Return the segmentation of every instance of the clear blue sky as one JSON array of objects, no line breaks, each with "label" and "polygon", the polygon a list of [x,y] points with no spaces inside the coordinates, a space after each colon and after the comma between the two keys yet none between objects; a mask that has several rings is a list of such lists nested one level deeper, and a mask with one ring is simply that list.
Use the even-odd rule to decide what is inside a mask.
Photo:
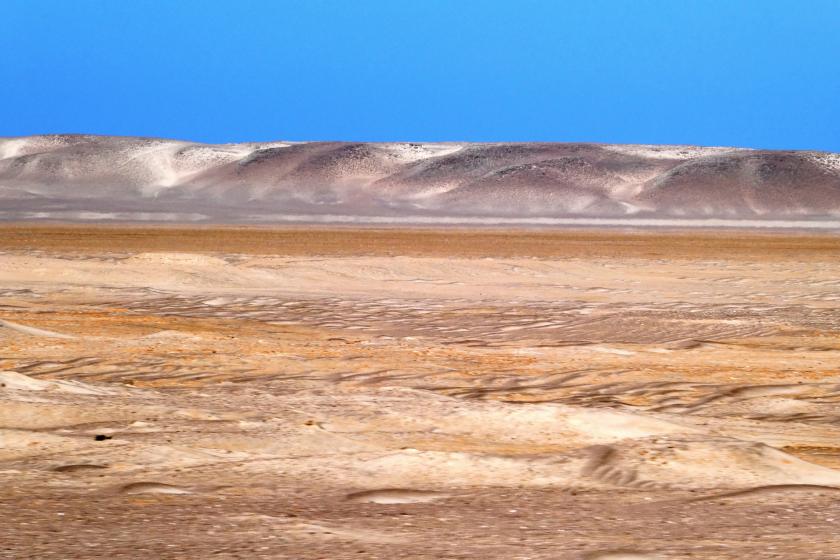
[{"label": "clear blue sky", "polygon": [[690,144],[840,150],[840,0],[625,0],[536,1],[520,0],[301,0],[297,1],[199,0],[2,0],[0,14],[0,135],[70,132],[173,137],[213,142],[278,139],[307,140],[371,140],[576,141]]}]

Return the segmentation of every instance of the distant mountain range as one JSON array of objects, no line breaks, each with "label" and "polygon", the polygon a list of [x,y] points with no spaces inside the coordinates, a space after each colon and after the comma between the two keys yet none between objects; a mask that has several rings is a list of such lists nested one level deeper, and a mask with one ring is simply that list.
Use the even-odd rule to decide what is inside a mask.
[{"label": "distant mountain range", "polygon": [[0,219],[141,220],[248,223],[270,223],[292,220],[380,222],[412,222],[480,219],[509,221],[563,218],[796,220],[840,220],[840,154],[806,151],[776,151],[713,147],[563,143],[410,143],[276,142],[211,145],[178,140],[84,135],[48,135],[0,139]]}]

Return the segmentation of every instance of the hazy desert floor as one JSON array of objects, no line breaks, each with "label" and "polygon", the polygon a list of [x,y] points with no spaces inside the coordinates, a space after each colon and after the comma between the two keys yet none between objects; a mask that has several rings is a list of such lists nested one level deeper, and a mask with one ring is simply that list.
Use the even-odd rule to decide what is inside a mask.
[{"label": "hazy desert floor", "polygon": [[840,236],[725,232],[370,230],[123,228],[6,225],[0,233],[0,558],[480,558],[485,559],[780,558],[840,558],[840,264]]}]

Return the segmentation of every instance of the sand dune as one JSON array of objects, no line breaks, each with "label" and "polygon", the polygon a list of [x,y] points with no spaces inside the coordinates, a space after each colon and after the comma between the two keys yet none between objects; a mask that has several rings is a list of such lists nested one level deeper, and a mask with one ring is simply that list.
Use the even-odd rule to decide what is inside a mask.
[{"label": "sand dune", "polygon": [[257,223],[285,221],[334,221],[414,223],[473,220],[495,223],[565,219],[663,220],[701,219],[798,221],[803,228],[810,220],[837,221],[840,216],[840,168],[837,153],[753,150],[709,147],[535,143],[435,143],[278,142],[213,145],[161,139],[80,135],[52,135],[0,139],[0,220],[55,219],[74,221],[112,221],[116,220]]}]

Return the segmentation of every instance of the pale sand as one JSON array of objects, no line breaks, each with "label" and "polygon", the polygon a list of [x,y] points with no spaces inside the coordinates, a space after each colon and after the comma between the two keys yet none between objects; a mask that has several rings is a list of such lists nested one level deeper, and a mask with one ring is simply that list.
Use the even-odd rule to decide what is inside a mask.
[{"label": "pale sand", "polygon": [[2,551],[12,558],[76,557],[367,558],[732,558],[737,557],[830,558],[840,547],[835,528],[840,515],[840,428],[836,425],[840,392],[840,237],[766,234],[387,230],[148,229],[15,226],[4,228],[0,243],[0,341],[0,514],[8,525]]}]

